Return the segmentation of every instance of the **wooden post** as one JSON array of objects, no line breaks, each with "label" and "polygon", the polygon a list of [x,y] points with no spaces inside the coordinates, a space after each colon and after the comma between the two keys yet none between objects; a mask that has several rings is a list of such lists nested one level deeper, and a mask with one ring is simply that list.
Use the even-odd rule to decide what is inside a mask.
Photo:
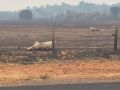
[{"label": "wooden post", "polygon": [[55,31],[56,30],[52,29],[52,46],[53,54],[55,51]]},{"label": "wooden post", "polygon": [[118,27],[115,27],[115,31],[114,38],[114,51],[117,51],[117,46],[118,34]]}]

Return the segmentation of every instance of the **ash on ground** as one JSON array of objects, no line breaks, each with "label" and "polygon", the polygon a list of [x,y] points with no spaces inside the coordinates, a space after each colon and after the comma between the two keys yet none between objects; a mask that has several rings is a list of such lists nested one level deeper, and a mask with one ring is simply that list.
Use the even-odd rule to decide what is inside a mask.
[{"label": "ash on ground", "polygon": [[0,53],[0,63],[20,63],[20,64],[24,63],[22,64],[27,63],[35,63],[41,61],[59,60],[77,60],[92,59],[98,59],[102,58],[109,59],[113,59],[120,60],[120,53],[119,49],[117,52],[115,52],[111,49],[86,49],[87,50],[83,49],[84,50],[80,49],[82,50],[55,50],[54,54],[52,51],[24,51],[20,50],[22,51],[18,50],[12,51],[1,50]]}]

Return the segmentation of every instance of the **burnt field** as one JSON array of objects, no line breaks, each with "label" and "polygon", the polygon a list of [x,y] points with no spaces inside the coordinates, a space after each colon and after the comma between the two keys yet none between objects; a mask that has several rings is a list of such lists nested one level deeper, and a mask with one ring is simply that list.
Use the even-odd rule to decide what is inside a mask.
[{"label": "burnt field", "polygon": [[[119,59],[119,52],[120,42],[119,33],[118,36],[118,51],[115,53],[113,50],[114,41],[114,37],[111,35],[113,34],[115,30],[113,27],[103,26],[97,26],[97,29],[99,29],[99,31],[90,31],[88,26],[84,27],[52,27],[36,25],[15,25],[3,24],[5,25],[0,25],[0,61],[1,63],[5,62],[6,63],[7,62],[12,63],[10,62],[19,63],[32,62],[36,61],[47,60],[76,60],[88,58],[93,58],[91,59],[98,58],[115,58]],[[54,55],[52,51],[26,51],[26,48],[33,45],[35,41],[44,42],[53,40],[52,39],[52,32],[53,28],[55,31],[55,38],[54,36],[55,42],[55,51]]]}]

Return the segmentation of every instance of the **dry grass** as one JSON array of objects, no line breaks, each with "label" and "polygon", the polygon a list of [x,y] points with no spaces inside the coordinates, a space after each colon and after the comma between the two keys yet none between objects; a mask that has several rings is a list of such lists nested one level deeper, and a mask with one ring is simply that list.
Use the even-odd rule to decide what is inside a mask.
[{"label": "dry grass", "polygon": [[50,79],[65,80],[72,80],[89,79],[120,79],[120,61],[105,61],[107,60],[100,62],[102,61],[95,61],[88,60],[84,61],[58,61],[46,62],[42,62],[38,64],[25,65],[9,64],[0,65],[0,84],[6,84],[11,83],[22,82],[24,81],[37,79],[44,80]]}]

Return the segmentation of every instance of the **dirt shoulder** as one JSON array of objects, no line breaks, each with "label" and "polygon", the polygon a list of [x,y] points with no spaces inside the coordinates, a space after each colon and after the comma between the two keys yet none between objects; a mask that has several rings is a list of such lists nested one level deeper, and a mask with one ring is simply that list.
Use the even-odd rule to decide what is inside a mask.
[{"label": "dirt shoulder", "polygon": [[35,64],[24,65],[16,64],[1,64],[0,67],[0,85],[6,85],[10,84],[23,83],[27,81],[27,82],[32,81],[39,81],[36,83],[46,84],[50,84],[48,83],[54,82],[55,84],[60,83],[72,83],[72,81],[76,83],[79,82],[88,82],[105,81],[115,81],[120,80],[120,61],[112,60],[113,61],[105,60],[86,60],[82,61],[78,60],[76,61],[53,61],[47,62],[43,61],[39,63]]}]

